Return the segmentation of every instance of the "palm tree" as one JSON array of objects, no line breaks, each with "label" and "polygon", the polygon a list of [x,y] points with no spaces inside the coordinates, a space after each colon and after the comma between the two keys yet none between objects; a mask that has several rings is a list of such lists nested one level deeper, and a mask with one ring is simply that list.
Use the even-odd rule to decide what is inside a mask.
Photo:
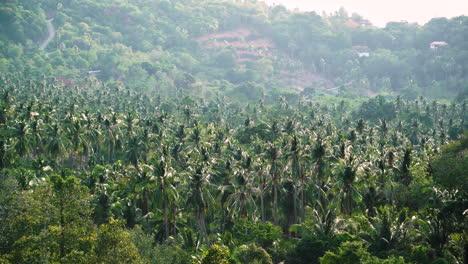
[{"label": "palm tree", "polygon": [[31,122],[31,132],[32,140],[34,145],[34,149],[35,155],[40,154],[42,154],[43,150],[43,143],[42,136],[40,124],[38,119],[37,118]]},{"label": "palm tree", "polygon": [[131,136],[128,140],[126,146],[126,159],[136,168],[138,163],[142,158],[145,153],[145,149],[146,149],[145,145],[138,136]]},{"label": "palm tree", "polygon": [[296,129],[296,124],[293,120],[289,119],[286,123],[283,131],[287,134],[290,135],[292,135]]},{"label": "palm tree", "polygon": [[[221,228],[224,233],[224,230],[229,216],[228,205],[228,200],[231,195],[233,192],[233,186],[232,179],[233,169],[231,163],[232,162],[228,159],[225,164],[222,168],[217,174],[219,175],[218,177],[222,179],[218,180],[218,181],[222,184],[217,188],[220,190],[219,197],[220,195],[220,203],[222,210],[223,208],[222,221],[222,226]],[[224,178],[224,182],[220,182]]]},{"label": "palm tree", "polygon": [[285,217],[285,222],[286,230],[288,230],[290,226],[296,224],[297,220],[297,208],[294,208],[298,206],[297,205],[296,199],[297,201],[296,192],[297,185],[291,178],[287,178],[283,183],[282,186],[284,189],[284,195],[283,199],[282,204],[283,213]]},{"label": "palm tree", "polygon": [[408,246],[410,242],[409,238],[412,236],[409,234],[415,230],[417,219],[416,217],[411,217],[406,210],[400,211],[396,211],[395,208],[388,206],[381,206],[377,211],[376,217],[358,217],[360,236],[371,244],[368,250],[379,256],[380,254],[385,255],[389,251],[393,249],[402,249]]},{"label": "palm tree", "polygon": [[320,194],[318,196],[322,198],[317,200],[316,207],[313,211],[310,221],[307,221],[301,224],[293,225],[290,230],[292,231],[300,233],[302,237],[309,235],[325,238],[330,238],[334,237],[335,233],[339,230],[344,228],[343,221],[339,221],[338,216],[338,207],[334,206],[334,202],[335,198],[329,191],[328,187],[322,187],[318,185],[313,185],[315,190]]},{"label": "palm tree", "polygon": [[365,124],[366,125],[363,119],[361,118],[357,120],[356,123],[356,129],[359,134],[362,134],[365,128]]},{"label": "palm tree", "polygon": [[339,172],[339,178],[335,186],[335,190],[337,194],[337,198],[340,200],[340,204],[341,212],[346,215],[350,215],[355,207],[357,203],[361,198],[361,194],[360,194],[356,185],[355,184],[356,173],[356,169],[349,165],[345,165],[343,169],[342,167]]},{"label": "palm tree", "polygon": [[325,145],[322,139],[318,139],[317,142],[316,147],[313,149],[312,156],[315,162],[315,174],[314,172],[316,182],[321,186],[323,185],[326,180],[325,177],[325,165],[326,167],[325,158],[326,152]]},{"label": "palm tree", "polygon": [[229,195],[228,200],[228,209],[232,215],[242,218],[247,218],[249,213],[251,214],[253,219],[256,208],[255,200],[255,196],[259,194],[259,189],[253,186],[253,177],[251,170],[251,158],[247,156],[247,158],[241,169],[237,170],[236,175],[236,180],[233,186],[233,192]]},{"label": "palm tree", "polygon": [[[86,136],[86,132],[85,127],[83,127],[79,119],[75,121],[72,121],[72,122],[69,128],[69,134],[71,138],[72,147],[73,149],[73,153],[74,153],[83,157],[83,154],[89,152],[90,144],[88,139]],[[73,157],[71,157],[71,169],[73,169]],[[84,164],[80,164],[81,166]],[[71,152],[70,155],[72,154]]]},{"label": "palm tree", "polygon": [[124,120],[126,131],[126,135],[129,136],[133,134],[134,130],[133,131],[134,125],[136,121],[134,114],[131,112],[129,110],[125,116]]},{"label": "palm tree", "polygon": [[279,162],[280,152],[278,148],[274,145],[270,144],[266,151],[266,157],[269,161],[269,171],[271,178],[273,194],[273,215],[274,223],[276,226],[279,222],[278,215],[278,209],[279,193],[281,181],[279,173]]},{"label": "palm tree", "polygon": [[373,186],[369,186],[368,190],[364,196],[363,197],[363,201],[366,207],[366,212],[369,217],[373,217],[376,215],[377,207],[382,204],[382,199],[381,195],[380,190]]},{"label": "palm tree", "polygon": [[456,219],[450,219],[450,216],[444,216],[443,214],[433,211],[426,217],[425,221],[419,221],[420,225],[419,231],[422,236],[427,243],[434,249],[437,256],[442,258],[443,254],[443,251],[447,244],[449,240],[450,231],[452,225],[452,221]]},{"label": "palm tree", "polygon": [[88,115],[90,114],[86,114],[86,118],[87,122],[85,127],[84,138],[87,139],[88,143],[85,148],[84,150],[85,156],[86,154],[85,160],[88,164],[89,166],[90,157],[93,153],[97,153],[101,148],[102,143],[101,140],[101,129],[99,125],[99,121],[95,126],[95,123],[91,116]]},{"label": "palm tree", "polygon": [[185,134],[185,126],[183,125],[179,125],[176,131],[175,130],[175,135],[181,143],[184,139],[186,135]]},{"label": "palm tree", "polygon": [[279,136],[280,134],[280,130],[278,126],[278,122],[276,120],[272,122],[271,125],[268,126],[268,129],[272,137],[272,141],[276,140]]},{"label": "palm tree", "polygon": [[236,182],[234,186],[234,191],[228,198],[229,210],[233,216],[236,216],[242,218],[248,218],[250,213],[253,219],[256,208],[255,201],[255,197],[258,193],[258,189],[252,186],[251,179],[247,179],[243,174],[238,174],[236,178]]},{"label": "palm tree", "polygon": [[107,147],[107,161],[109,162],[113,162],[117,145],[117,141],[119,140],[119,130],[117,126],[117,118],[114,112],[111,119],[110,120],[106,118],[104,121],[105,133],[105,144]]},{"label": "palm tree", "polygon": [[258,161],[259,165],[260,164],[257,168],[257,173],[259,182],[258,183],[260,201],[261,213],[261,218],[263,223],[267,222],[266,221],[265,205],[264,198],[267,187],[268,189],[269,183],[267,177],[268,172],[264,170],[267,166]]},{"label": "palm tree", "polygon": [[190,108],[186,106],[185,106],[183,110],[184,118],[185,121],[185,125],[189,126],[192,116],[192,112]]},{"label": "palm tree", "polygon": [[208,206],[210,202],[213,198],[207,186],[210,184],[210,179],[209,175],[206,175],[206,171],[203,171],[202,167],[198,166],[195,170],[192,171],[188,188],[188,196],[186,204],[193,210],[196,221],[198,222],[199,230],[205,238],[208,244],[209,244],[207,231],[205,223],[205,217]]},{"label": "palm tree", "polygon": [[142,200],[142,213],[145,217],[149,212],[149,194],[152,190],[155,180],[153,176],[153,169],[151,166],[144,164],[139,164],[136,168],[135,166],[136,171],[135,175],[133,179],[135,187],[135,192],[139,193],[138,197]]},{"label": "palm tree", "polygon": [[406,148],[404,152],[404,156],[400,166],[399,171],[400,181],[407,186],[410,184],[411,180],[411,173],[409,169],[411,165],[411,155],[412,149],[410,148]]},{"label": "palm tree", "polygon": [[200,127],[201,126],[195,126],[193,129],[191,134],[190,135],[190,139],[195,145],[198,148],[202,138],[202,131]]},{"label": "palm tree", "polygon": [[[289,166],[291,169],[291,174],[293,182],[300,182],[299,189],[300,187],[301,210],[301,214],[300,216],[302,223],[305,219],[305,208],[306,204],[304,195],[306,183],[306,175],[303,169],[303,161],[308,157],[304,153],[300,146],[300,142],[297,136],[293,135],[291,143],[290,149],[286,156],[289,161]],[[297,222],[297,211],[294,209],[295,223]],[[297,197],[297,192],[295,187],[294,190],[294,196]],[[296,198],[293,203],[296,204]],[[298,206],[294,206],[295,209]]]},{"label": "palm tree", "polygon": [[4,167],[5,169],[5,159],[6,153],[5,146],[5,142],[4,140],[0,140],[0,169],[1,171]]},{"label": "palm tree", "polygon": [[46,148],[50,156],[55,159],[58,160],[62,154],[64,154],[67,150],[68,143],[68,139],[63,135],[57,123],[52,126],[48,128],[52,131],[49,131],[49,139],[48,141],[49,143]]},{"label": "palm tree", "polygon": [[[170,207],[175,208],[174,202],[178,200],[178,192],[173,183],[174,181],[174,172],[164,159],[161,159],[159,163],[155,167],[154,173],[156,177],[157,184],[155,192],[155,200],[163,211],[164,231],[164,236],[166,240],[169,236],[170,232],[169,221],[169,211]],[[176,215],[173,216],[176,217]],[[174,225],[175,228],[175,222]]]},{"label": "palm tree", "polygon": [[112,215],[111,209],[112,199],[112,191],[109,185],[104,183],[96,183],[96,186],[92,189],[94,189],[95,202],[94,209],[94,221],[98,224],[107,223],[109,219]]},{"label": "palm tree", "polygon": [[32,143],[29,136],[29,126],[23,122],[19,122],[15,131],[16,142],[15,143],[15,150],[20,157],[22,157],[28,153],[31,149],[31,143]]}]

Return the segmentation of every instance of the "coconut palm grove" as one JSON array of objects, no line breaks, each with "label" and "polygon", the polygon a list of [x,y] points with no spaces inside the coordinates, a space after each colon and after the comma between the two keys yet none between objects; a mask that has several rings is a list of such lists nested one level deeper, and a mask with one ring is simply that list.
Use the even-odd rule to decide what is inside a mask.
[{"label": "coconut palm grove", "polygon": [[467,130],[468,72],[468,17],[435,18],[424,25],[403,21],[387,23],[382,29],[357,13],[349,14],[344,7],[331,14],[299,11],[254,0],[43,0],[39,1],[9,0],[0,2],[0,264],[57,263],[254,264],[463,264],[468,262],[468,134]]}]

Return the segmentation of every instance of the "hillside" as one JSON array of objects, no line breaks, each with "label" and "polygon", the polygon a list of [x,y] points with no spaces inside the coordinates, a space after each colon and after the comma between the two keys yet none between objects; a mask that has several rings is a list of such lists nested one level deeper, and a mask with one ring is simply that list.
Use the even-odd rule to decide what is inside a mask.
[{"label": "hillside", "polygon": [[270,36],[265,36],[257,32],[253,32],[247,28],[240,28],[235,30],[218,32],[204,35],[197,38],[197,42],[200,48],[206,50],[206,54],[218,52],[227,52],[232,54],[223,54],[223,56],[232,56],[232,62],[237,68],[244,69],[253,69],[265,74],[269,81],[278,83],[278,85],[291,88],[298,92],[302,92],[307,87],[316,87],[324,91],[333,83],[321,74],[302,68],[294,68],[294,65],[301,65],[300,61],[294,60],[277,48]]},{"label": "hillside", "polygon": [[295,11],[254,0],[42,0],[5,0],[0,2],[0,264],[312,264],[467,264],[468,152],[468,17],[437,18],[424,25],[391,22],[384,28],[374,27],[370,21],[357,14],[348,15],[344,7],[331,15]]},{"label": "hillside", "polygon": [[[161,94],[171,95],[176,90],[202,90],[205,97],[221,89],[233,98],[257,100],[249,97],[266,93],[267,98],[299,92],[304,96],[312,97],[328,91],[346,96],[386,93],[396,93],[412,98],[421,95],[450,98],[463,92],[467,86],[466,35],[467,17],[434,19],[425,26],[394,22],[381,29],[372,26],[370,22],[358,16],[349,17],[344,11],[322,17],[314,13],[304,13],[287,10],[281,6],[269,7],[258,1],[198,1],[182,0],[174,1],[154,0],[121,2],[108,0],[96,2],[84,0],[58,3],[54,1],[31,2],[17,0],[0,3],[2,26],[0,30],[0,68],[2,72],[22,72],[38,76],[44,73],[80,82],[90,74],[102,81],[120,81],[137,90],[154,92],[155,86]],[[48,36],[47,21],[50,17],[57,34],[42,52],[39,46]],[[246,95],[239,86],[249,82],[255,83],[259,92]],[[428,48],[433,41],[445,41],[450,44],[436,51]],[[370,51],[371,57],[359,57],[357,46],[365,47]],[[189,74],[194,82],[185,82]],[[191,87],[180,87],[182,83]]]}]

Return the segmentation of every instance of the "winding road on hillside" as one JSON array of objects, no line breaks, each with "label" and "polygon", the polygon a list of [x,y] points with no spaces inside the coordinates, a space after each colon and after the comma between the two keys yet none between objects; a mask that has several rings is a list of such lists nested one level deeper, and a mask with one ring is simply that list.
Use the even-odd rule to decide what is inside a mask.
[{"label": "winding road on hillside", "polygon": [[52,23],[53,19],[53,18],[46,20],[48,32],[48,36],[46,40],[41,44],[39,48],[40,50],[44,50],[47,46],[54,38],[56,34],[55,28],[54,27]]}]

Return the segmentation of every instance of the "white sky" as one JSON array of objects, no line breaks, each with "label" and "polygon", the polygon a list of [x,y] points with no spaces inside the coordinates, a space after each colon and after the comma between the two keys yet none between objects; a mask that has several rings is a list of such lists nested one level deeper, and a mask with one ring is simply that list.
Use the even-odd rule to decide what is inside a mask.
[{"label": "white sky", "polygon": [[328,13],[334,12],[342,6],[348,11],[349,15],[355,12],[370,20],[374,24],[378,26],[384,26],[389,21],[398,21],[405,20],[411,22],[417,22],[420,24],[424,24],[434,17],[453,17],[463,15],[468,15],[468,0],[262,0],[269,4],[281,4],[292,9],[297,8],[304,11],[315,11],[320,14],[324,11]]}]

